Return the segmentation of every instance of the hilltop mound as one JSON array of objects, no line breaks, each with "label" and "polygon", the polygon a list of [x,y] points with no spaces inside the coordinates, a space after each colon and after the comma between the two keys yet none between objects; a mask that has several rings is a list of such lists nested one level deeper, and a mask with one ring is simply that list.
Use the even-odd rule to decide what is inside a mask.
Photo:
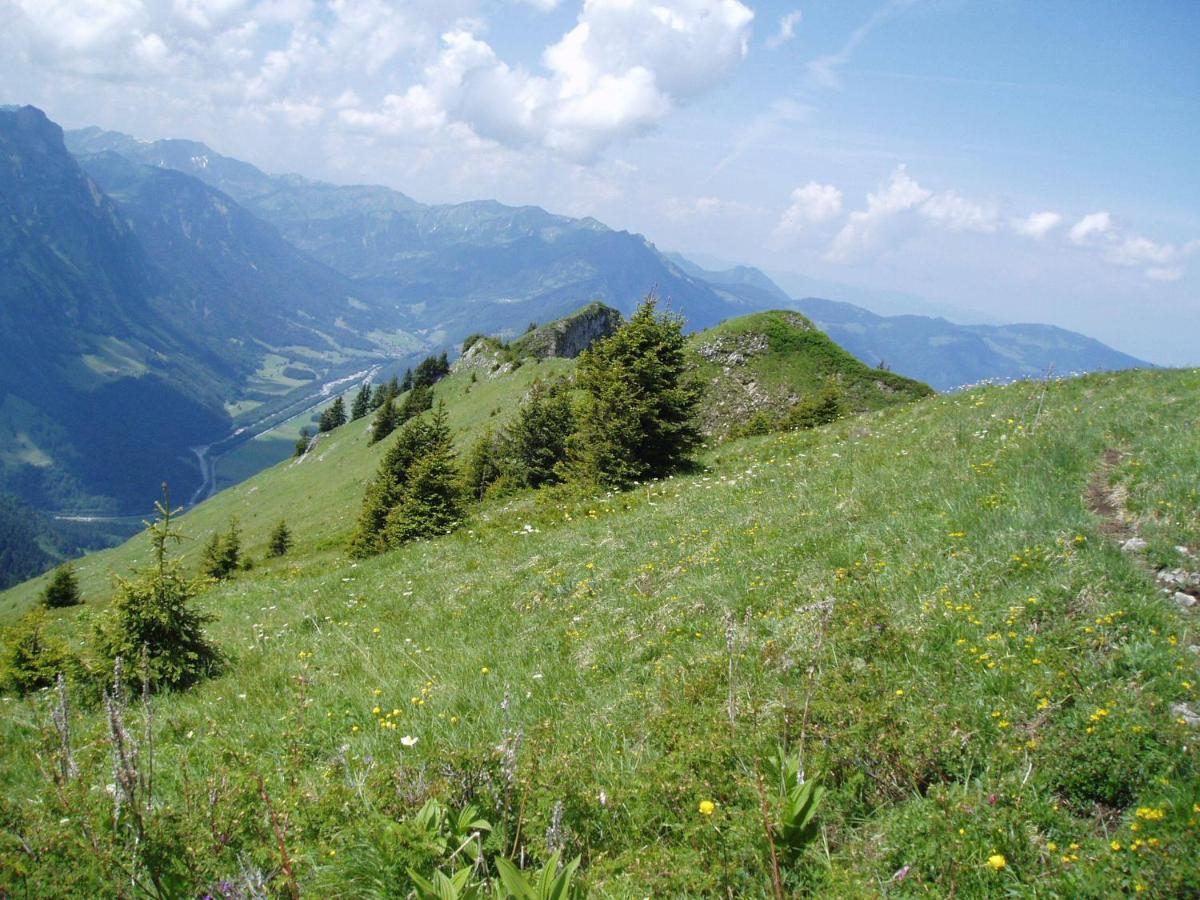
[{"label": "hilltop mound", "polygon": [[870,368],[837,345],[804,316],[796,312],[779,310],[741,316],[693,336],[690,342],[699,372],[708,384],[703,415],[705,432],[719,436],[758,418],[764,431],[798,405],[828,391],[840,405],[843,414],[860,413],[929,396],[934,392],[924,384],[885,370]]}]

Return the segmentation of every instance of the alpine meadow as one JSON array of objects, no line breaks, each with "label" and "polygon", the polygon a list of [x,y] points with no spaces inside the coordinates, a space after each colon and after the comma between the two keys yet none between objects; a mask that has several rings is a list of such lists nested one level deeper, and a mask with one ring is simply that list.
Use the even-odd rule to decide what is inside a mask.
[{"label": "alpine meadow", "polygon": [[507,4],[350,0],[189,0],[185,3],[0,0],[0,664],[0,898],[575,900],[594,898],[1183,898],[1200,896],[1200,215],[1194,160],[1200,7],[1166,0],[1134,7],[885,0],[544,0]]}]

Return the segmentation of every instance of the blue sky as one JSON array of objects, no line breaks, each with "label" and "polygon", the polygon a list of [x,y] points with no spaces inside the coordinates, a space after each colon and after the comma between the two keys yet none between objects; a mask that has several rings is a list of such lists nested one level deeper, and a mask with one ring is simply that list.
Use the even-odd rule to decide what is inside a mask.
[{"label": "blue sky", "polygon": [[95,124],[145,137],[192,137],[272,171],[293,171],[330,180],[383,182],[429,203],[489,197],[597,218],[698,258],[757,264],[800,292],[815,284],[833,298],[883,303],[881,291],[923,299],[893,299],[888,309],[951,309],[960,319],[1049,322],[1082,331],[1138,356],[1167,364],[1200,364],[1200,2],[1037,2],[925,0],[753,3],[731,0],[529,0],[511,3],[449,0],[0,0],[0,102],[37,104],[67,127]]}]

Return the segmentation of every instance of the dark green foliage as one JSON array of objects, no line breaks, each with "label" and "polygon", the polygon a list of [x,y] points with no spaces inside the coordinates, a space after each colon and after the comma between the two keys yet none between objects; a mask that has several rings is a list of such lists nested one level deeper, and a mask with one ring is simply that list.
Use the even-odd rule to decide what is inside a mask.
[{"label": "dark green foliage", "polygon": [[398,411],[398,420],[401,424],[432,408],[433,402],[433,395],[431,386],[418,383],[408,393]]},{"label": "dark green foliage", "polygon": [[465,493],[476,500],[481,500],[492,485],[501,479],[504,472],[504,440],[489,427],[472,446],[463,460],[462,479]]},{"label": "dark green foliage", "polygon": [[306,452],[311,441],[312,435],[307,427],[303,427],[301,430],[294,446],[294,457],[301,457]]},{"label": "dark green foliage", "polygon": [[269,535],[268,542],[268,556],[277,558],[286,555],[293,543],[293,539],[285,521],[280,520]]},{"label": "dark green foliage", "polygon": [[355,396],[351,408],[350,418],[353,422],[364,417],[370,411],[371,395],[371,390],[368,384],[364,382]]},{"label": "dark green foliage", "polygon": [[432,417],[412,420],[402,430],[382,461],[376,479],[368,486],[356,531],[351,542],[351,554],[360,557],[383,551],[409,540],[445,533],[462,517],[461,496],[453,448],[444,406],[440,404]]},{"label": "dark green foliage", "polygon": [[836,382],[830,379],[819,393],[793,406],[783,418],[782,425],[785,430],[812,428],[831,423],[842,417],[845,412],[844,404],[841,392]]},{"label": "dark green foliage", "polygon": [[21,695],[53,685],[59,673],[72,674],[78,666],[66,642],[48,633],[46,615],[43,610],[35,608],[25,615],[5,633],[3,642],[7,650],[4,666],[3,679],[5,688]]},{"label": "dark green foliage", "polygon": [[241,564],[241,541],[240,530],[236,518],[231,518],[228,530],[222,535],[214,534],[206,546],[202,562],[202,570],[209,578],[224,579],[235,573]]},{"label": "dark green foliage", "polygon": [[370,411],[374,411],[382,407],[389,399],[393,399],[401,393],[401,387],[395,376],[394,376],[385,383],[377,385],[371,397],[369,407]]},{"label": "dark green foliage", "polygon": [[423,360],[411,374],[411,385],[414,389],[419,386],[431,387],[438,381],[449,373],[449,364],[447,355],[444,351],[440,356],[430,356]]},{"label": "dark green foliage", "polygon": [[167,542],[181,542],[182,536],[171,524],[178,511],[171,509],[169,495],[164,485],[164,500],[155,503],[159,519],[147,524],[154,560],[151,565],[127,578],[116,576],[116,592],[106,617],[99,622],[96,631],[96,649],[111,662],[118,657],[128,660],[144,659],[146,679],[150,687],[157,690],[183,688],[218,671],[222,661],[221,653],[206,638],[203,627],[213,618],[194,609],[193,602],[206,582],[186,575],[179,560],[167,558]]},{"label": "dark green foliage", "polygon": [[530,394],[507,431],[506,452],[513,478],[521,483],[534,488],[561,480],[559,474],[567,455],[567,444],[576,424],[570,385],[565,379],[548,384],[539,381],[535,384]]},{"label": "dark green foliage", "polygon": [[393,399],[389,396],[377,412],[372,424],[369,443],[374,444],[389,436],[395,429],[399,421],[396,407]]},{"label": "dark green foliage", "polygon": [[657,301],[652,294],[614,334],[585,351],[580,358],[576,382],[585,392],[577,430],[568,444],[568,470],[574,479],[620,488],[634,481],[666,475],[681,467],[701,440],[695,416],[703,388],[690,377],[685,360],[681,317],[656,312]]},{"label": "dark green foliage", "polygon": [[461,346],[461,353],[465,354],[476,342],[484,337],[484,335],[480,333],[474,333],[465,338]]},{"label": "dark green foliage", "polygon": [[340,395],[334,402],[322,412],[319,421],[319,428],[320,432],[328,432],[346,423],[347,422],[344,400]]},{"label": "dark green foliage", "polygon": [[413,372],[411,368],[407,368],[403,377],[399,384],[399,392],[406,392],[412,389],[414,382]]},{"label": "dark green foliage", "polygon": [[40,598],[43,605],[49,608],[55,608],[73,606],[82,602],[77,578],[73,568],[69,563],[65,563],[56,569],[49,583],[42,593]]}]

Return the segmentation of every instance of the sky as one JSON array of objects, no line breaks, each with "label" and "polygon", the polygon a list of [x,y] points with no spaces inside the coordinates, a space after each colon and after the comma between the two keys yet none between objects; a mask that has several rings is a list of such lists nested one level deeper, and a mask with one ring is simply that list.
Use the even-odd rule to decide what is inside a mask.
[{"label": "sky", "polygon": [[856,299],[864,289],[920,297],[911,310],[949,309],[962,320],[1051,323],[1083,332],[1143,359],[1167,365],[1200,365],[1200,2],[1193,0],[828,0],[824,2],[697,0],[0,0],[0,103],[35,104],[66,128],[96,125],[144,138],[189,137],[272,172],[295,172],[337,183],[384,183],[426,203],[488,198],[541,207],[642,233],[660,247],[704,259],[758,265],[787,285],[819,278],[833,299]]}]

